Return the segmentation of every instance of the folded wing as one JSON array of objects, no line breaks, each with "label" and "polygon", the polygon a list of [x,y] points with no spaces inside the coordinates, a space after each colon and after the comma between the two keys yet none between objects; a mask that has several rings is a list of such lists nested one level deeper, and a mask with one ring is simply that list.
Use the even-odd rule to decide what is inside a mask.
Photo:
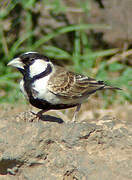
[{"label": "folded wing", "polygon": [[76,98],[80,98],[84,96],[87,96],[97,91],[97,90],[106,89],[119,89],[114,87],[108,86],[102,81],[96,81],[95,79],[82,75],[71,72],[66,71],[66,70],[61,67],[57,66],[56,68],[56,72],[52,75],[49,81],[48,86],[49,91],[55,94],[64,98],[72,99]]}]

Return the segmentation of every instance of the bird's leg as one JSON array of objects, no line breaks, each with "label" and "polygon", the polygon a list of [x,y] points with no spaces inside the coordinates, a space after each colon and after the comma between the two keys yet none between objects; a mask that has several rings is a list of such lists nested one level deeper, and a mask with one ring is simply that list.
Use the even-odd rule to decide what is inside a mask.
[{"label": "bird's leg", "polygon": [[77,115],[81,107],[81,104],[77,105],[77,107],[74,113],[72,120],[72,122],[76,122]]},{"label": "bird's leg", "polygon": [[41,118],[43,113],[44,113],[48,110],[41,110],[37,113],[36,113],[32,111],[30,112],[34,115],[36,116],[31,120],[33,123],[34,119],[37,119],[38,122]]}]

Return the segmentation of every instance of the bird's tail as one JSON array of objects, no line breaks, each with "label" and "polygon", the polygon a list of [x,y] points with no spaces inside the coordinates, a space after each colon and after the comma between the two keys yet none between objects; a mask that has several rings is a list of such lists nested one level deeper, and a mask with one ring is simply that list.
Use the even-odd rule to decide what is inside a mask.
[{"label": "bird's tail", "polygon": [[98,86],[99,85],[102,85],[102,89],[101,87],[102,90],[105,89],[118,90],[122,90],[122,89],[117,87],[111,86],[106,83],[103,81],[97,81]]},{"label": "bird's tail", "polygon": [[116,90],[123,90],[120,88],[107,85],[105,85],[103,89],[107,89]]}]

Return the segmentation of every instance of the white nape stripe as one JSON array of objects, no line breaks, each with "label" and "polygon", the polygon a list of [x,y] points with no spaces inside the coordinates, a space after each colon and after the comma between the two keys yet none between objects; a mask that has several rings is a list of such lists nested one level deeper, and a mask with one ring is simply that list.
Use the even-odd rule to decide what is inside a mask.
[{"label": "white nape stripe", "polygon": [[48,63],[45,61],[41,59],[36,59],[32,65],[30,65],[29,69],[30,73],[29,73],[31,78],[34,77],[34,76],[39,74],[45,71],[47,67]]},{"label": "white nape stripe", "polygon": [[39,52],[34,52],[30,51],[23,54],[26,54],[37,53]]}]

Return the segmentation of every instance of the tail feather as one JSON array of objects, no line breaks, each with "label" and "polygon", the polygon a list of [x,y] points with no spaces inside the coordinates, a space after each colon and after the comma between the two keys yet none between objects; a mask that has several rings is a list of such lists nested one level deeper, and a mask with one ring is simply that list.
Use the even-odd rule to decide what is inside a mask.
[{"label": "tail feather", "polygon": [[118,90],[123,90],[120,88],[107,85],[105,85],[103,89],[107,89]]},{"label": "tail feather", "polygon": [[108,85],[103,81],[97,81],[99,85],[104,85],[103,89],[107,89],[118,90],[123,90],[121,88],[115,87]]}]

